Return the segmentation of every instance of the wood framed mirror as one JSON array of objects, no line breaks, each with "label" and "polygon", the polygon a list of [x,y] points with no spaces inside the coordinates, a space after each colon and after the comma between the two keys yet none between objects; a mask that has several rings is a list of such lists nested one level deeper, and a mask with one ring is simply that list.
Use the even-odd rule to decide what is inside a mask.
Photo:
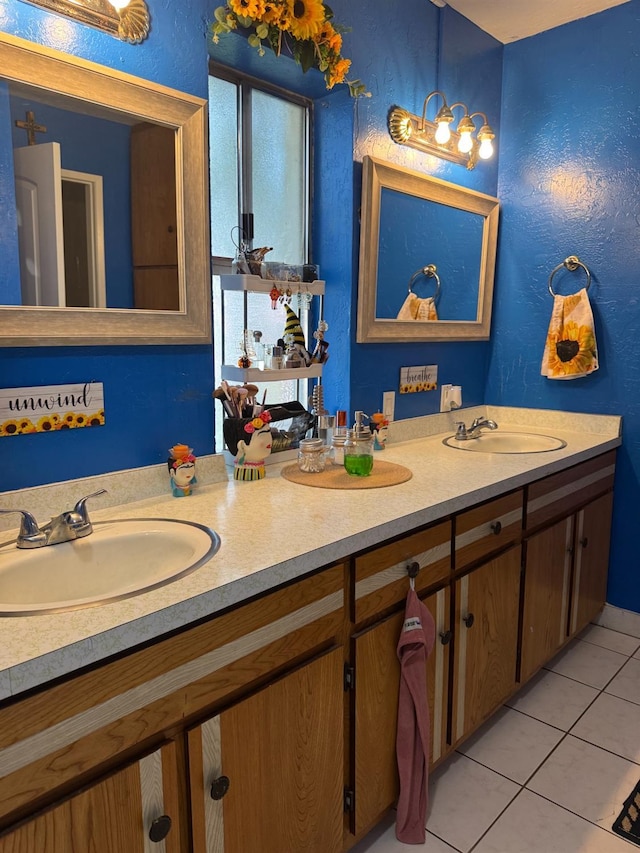
[{"label": "wood framed mirror", "polygon": [[[52,124],[56,121],[52,111],[59,110],[65,116],[60,125],[79,127],[80,118],[119,128],[118,134],[125,137],[123,164],[127,197],[121,208],[107,209],[107,196],[117,182],[108,172],[98,175],[104,185],[104,250],[102,259],[106,268],[105,297],[91,297],[88,303],[71,297],[54,274],[55,296],[33,295],[24,279],[33,274],[34,252],[0,271],[0,346],[138,344],[190,344],[211,342],[211,295],[209,233],[207,137],[207,101],[0,32],[0,209],[7,224],[1,240],[7,256],[16,259],[22,250],[24,221],[16,211],[16,180],[14,172],[16,121],[9,108],[12,98],[38,118],[39,104]],[[84,170],[64,165],[65,142],[50,142],[63,148],[62,167],[76,184],[91,184]],[[117,145],[110,136],[102,162],[116,162]],[[32,138],[21,143],[28,155],[41,146]],[[82,150],[91,153],[102,143],[93,136]],[[47,272],[62,262],[40,263],[39,268]],[[93,248],[100,252],[100,229],[96,230]],[[55,218],[46,206],[43,221]],[[118,267],[115,260],[122,255],[129,259]],[[100,286],[91,285],[83,290],[101,292]],[[117,238],[112,233],[118,224],[122,228]],[[26,207],[38,207],[30,200]]]},{"label": "wood framed mirror", "polygon": [[482,340],[489,339],[499,212],[498,199],[365,155],[363,162],[360,253],[357,320],[357,339],[358,343]]}]

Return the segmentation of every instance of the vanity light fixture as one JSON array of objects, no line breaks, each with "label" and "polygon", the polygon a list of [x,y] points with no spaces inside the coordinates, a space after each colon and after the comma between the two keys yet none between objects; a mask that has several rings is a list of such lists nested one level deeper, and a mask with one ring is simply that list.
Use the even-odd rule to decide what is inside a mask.
[{"label": "vanity light fixture", "polygon": [[26,2],[65,16],[108,33],[121,40],[133,44],[138,44],[147,37],[150,27],[149,12],[145,0],[23,0]]},{"label": "vanity light fixture", "polygon": [[[470,113],[468,108],[463,102],[457,102],[449,106],[445,96],[440,90],[434,90],[427,95],[424,101],[421,118],[400,107],[394,107],[390,110],[388,121],[390,135],[395,142],[463,165],[472,170],[480,159],[488,159],[493,155],[495,134],[484,113],[478,111]],[[432,120],[427,118],[427,106],[436,95],[442,100],[442,104]],[[455,119],[453,110],[459,107],[464,111],[455,130],[451,127]],[[475,118],[480,118],[483,122],[478,129]]]}]

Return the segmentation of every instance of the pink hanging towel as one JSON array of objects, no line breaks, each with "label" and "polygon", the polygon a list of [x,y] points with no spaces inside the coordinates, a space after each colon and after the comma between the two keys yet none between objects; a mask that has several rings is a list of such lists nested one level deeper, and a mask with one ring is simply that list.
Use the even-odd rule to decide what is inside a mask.
[{"label": "pink hanging towel", "polygon": [[429,611],[412,587],[407,597],[403,629],[398,642],[397,653],[400,661],[401,675],[399,693],[396,747],[400,784],[400,793],[397,807],[396,836],[399,841],[409,844],[421,844],[425,842],[426,813],[428,800],[428,775],[430,740],[430,721],[426,677],[426,663],[435,643],[435,623]]}]

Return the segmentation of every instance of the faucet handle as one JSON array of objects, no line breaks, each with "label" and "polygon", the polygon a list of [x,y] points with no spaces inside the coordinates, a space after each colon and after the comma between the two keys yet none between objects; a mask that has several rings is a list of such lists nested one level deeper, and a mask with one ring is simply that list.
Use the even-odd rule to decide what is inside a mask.
[{"label": "faucet handle", "polygon": [[109,492],[105,489],[101,489],[96,492],[88,495],[80,499],[76,504],[72,513],[78,517],[73,522],[83,525],[91,525],[86,506],[87,500]]},{"label": "faucet handle", "polygon": [[18,547],[24,542],[33,543],[41,542],[46,540],[46,536],[40,528],[34,516],[29,512],[25,510],[15,509],[0,509],[0,513],[6,514],[11,513],[18,513],[22,516],[19,534],[17,539]]},{"label": "faucet handle", "polygon": [[462,421],[456,421],[456,438],[463,439],[467,437],[467,431],[465,423]]},{"label": "faucet handle", "polygon": [[40,532],[39,526],[34,516],[29,512],[25,510],[15,509],[0,509],[0,513],[6,514],[13,513],[19,513],[22,517],[20,531],[20,535],[33,535]]}]

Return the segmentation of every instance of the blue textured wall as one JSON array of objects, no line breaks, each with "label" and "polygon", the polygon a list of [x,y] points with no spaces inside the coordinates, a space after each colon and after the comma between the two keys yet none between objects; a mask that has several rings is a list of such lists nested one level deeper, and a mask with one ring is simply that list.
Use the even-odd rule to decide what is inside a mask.
[{"label": "blue textured wall", "polygon": [[[505,47],[505,56],[499,194],[502,206],[492,348],[486,402],[581,412],[623,414],[623,439],[616,480],[613,543],[608,602],[640,613],[640,589],[636,583],[640,458],[640,338],[640,117],[637,94],[640,89],[640,5],[635,1]],[[601,369],[589,378],[558,382],[540,376],[540,363],[552,305],[546,282],[552,269],[570,254],[577,254],[592,270],[593,282],[589,293],[595,320]],[[560,292],[569,294],[585,284],[584,274],[578,271],[563,278]]]},{"label": "blue textured wall", "polygon": [[[210,346],[158,346],[100,347],[0,348],[0,388],[103,381],[106,423],[103,427],[0,438],[0,490],[11,489],[165,461],[168,448],[178,440],[190,443],[198,455],[213,451],[212,351]],[[6,0],[0,6],[0,30],[202,97],[207,97],[207,51],[205,18],[211,13],[211,5],[203,0],[177,4],[171,0],[155,0],[151,5],[151,31],[148,39],[138,46],[125,44],[109,35],[15,0]]]},{"label": "blue textured wall", "polygon": [[[353,32],[344,36],[345,54],[353,60],[353,76],[363,78],[373,96],[354,105],[354,210],[359,211],[361,191],[361,160],[366,154],[495,196],[497,191],[498,160],[480,164],[474,171],[393,143],[387,129],[388,110],[395,104],[421,115],[425,95],[436,88],[443,90],[450,102],[460,100],[487,113],[496,131],[500,135],[500,102],[503,46],[448,7],[440,10],[428,2],[414,3],[400,14],[391,14],[388,0],[361,1],[334,0],[335,19],[353,27]],[[400,367],[437,364],[439,382],[462,384],[464,405],[483,403],[489,344],[484,342],[397,344],[355,344],[358,268],[359,224],[356,218],[352,249],[350,397],[350,410],[361,409],[370,413],[382,407],[382,391],[398,389]],[[439,410],[439,392],[396,395],[396,418],[400,419],[432,413]],[[327,364],[325,399],[331,400],[332,362]]]}]

